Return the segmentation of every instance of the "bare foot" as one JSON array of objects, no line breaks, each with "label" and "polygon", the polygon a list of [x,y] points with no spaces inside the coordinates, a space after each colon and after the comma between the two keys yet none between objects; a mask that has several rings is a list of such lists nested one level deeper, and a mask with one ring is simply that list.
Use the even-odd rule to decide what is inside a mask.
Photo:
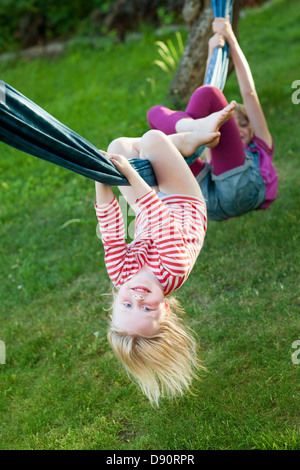
[{"label": "bare foot", "polygon": [[192,155],[197,148],[202,145],[211,148],[215,147],[218,145],[221,134],[219,130],[224,123],[232,117],[237,103],[233,101],[220,111],[213,113],[206,117],[193,120],[194,119],[181,119],[182,127],[181,125],[182,131],[180,131],[180,126],[177,130],[177,134],[172,136],[172,137],[176,146],[176,140],[180,141],[177,146],[183,155],[188,156]]},{"label": "bare foot", "polygon": [[[220,132],[208,132],[195,131],[191,132],[186,132],[177,134],[175,135],[181,138],[177,146],[182,155],[186,157],[190,156],[195,152],[197,148],[203,145],[208,146],[206,147],[212,148],[218,145],[220,137]],[[174,142],[176,146],[176,136]]]},{"label": "bare foot", "polygon": [[236,107],[236,103],[237,102],[233,101],[226,106],[226,107],[219,111],[211,114],[204,118],[195,119],[193,122],[193,126],[194,128],[190,131],[198,131],[202,133],[207,132],[217,132],[224,123],[231,118],[233,114]]}]

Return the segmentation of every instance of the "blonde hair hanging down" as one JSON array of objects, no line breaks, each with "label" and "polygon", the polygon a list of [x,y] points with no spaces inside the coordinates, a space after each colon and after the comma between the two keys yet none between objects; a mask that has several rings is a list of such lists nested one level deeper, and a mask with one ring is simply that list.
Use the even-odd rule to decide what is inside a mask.
[{"label": "blonde hair hanging down", "polygon": [[184,313],[178,302],[174,297],[169,297],[170,305],[170,313],[161,321],[159,329],[155,335],[150,337],[132,336],[118,330],[112,320],[108,334],[108,339],[111,346],[118,358],[123,364],[129,376],[137,382],[152,404],[158,405],[159,399],[163,397],[173,398],[182,395],[189,390],[192,380],[197,377],[197,369],[204,369],[199,360],[197,344],[190,330],[177,315]]}]

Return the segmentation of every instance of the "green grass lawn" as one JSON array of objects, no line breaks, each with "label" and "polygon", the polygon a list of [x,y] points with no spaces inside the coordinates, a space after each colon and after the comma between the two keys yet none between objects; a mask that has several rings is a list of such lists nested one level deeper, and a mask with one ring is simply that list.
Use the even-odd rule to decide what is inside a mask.
[{"label": "green grass lawn", "polygon": [[[6,364],[0,365],[0,449],[105,449],[109,450],[248,449],[299,449],[299,366],[291,357],[300,358],[292,344],[300,339],[299,324],[300,143],[299,136],[300,106],[292,103],[292,82],[300,79],[300,54],[299,39],[300,5],[297,0],[278,0],[263,9],[250,11],[239,23],[240,42],[249,60],[276,145],[275,162],[280,181],[277,201],[266,211],[260,211],[223,223],[209,222],[205,244],[191,275],[177,295],[187,308],[189,320],[199,339],[204,363],[208,370],[194,386],[192,393],[177,401],[162,401],[160,408],[152,408],[137,387],[129,381],[110,349],[106,339],[108,312],[105,294],[111,288],[103,260],[103,248],[96,234],[96,219],[94,209],[94,185],[92,181],[0,144],[1,295],[0,318],[0,338],[6,345]],[[96,48],[74,46],[59,58],[2,64],[1,78],[100,148],[106,148],[111,139],[122,135],[137,136],[147,130],[146,114],[148,107],[164,101],[171,78],[152,63],[157,57],[154,36],[147,34],[143,40],[117,45],[106,43]],[[236,76],[230,75],[225,90],[228,99],[239,99]]]}]

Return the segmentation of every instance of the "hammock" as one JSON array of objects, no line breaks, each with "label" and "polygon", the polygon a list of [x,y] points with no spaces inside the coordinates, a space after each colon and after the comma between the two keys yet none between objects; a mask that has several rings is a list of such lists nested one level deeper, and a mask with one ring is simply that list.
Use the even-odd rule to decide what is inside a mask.
[{"label": "hammock", "polygon": [[[29,154],[45,160],[82,175],[93,180],[112,186],[126,186],[130,184],[127,180],[104,155],[101,151],[78,134],[64,125],[36,104],[6,83],[0,80],[0,141],[10,146]],[[227,44],[222,48],[216,48],[212,56],[205,79],[205,84],[213,84],[223,90],[226,81],[228,66],[228,48]],[[130,163],[150,186],[156,186],[156,179],[149,160],[131,159]],[[231,17],[233,0],[211,0],[212,8],[214,16],[225,17],[228,13]],[[204,146],[202,146],[191,156],[186,159],[189,166],[203,152]]]}]

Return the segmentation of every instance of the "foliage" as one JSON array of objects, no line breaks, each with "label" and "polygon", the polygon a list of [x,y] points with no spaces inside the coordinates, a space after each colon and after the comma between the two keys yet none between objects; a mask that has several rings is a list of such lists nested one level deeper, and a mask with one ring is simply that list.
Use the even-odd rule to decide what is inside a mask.
[{"label": "foliage", "polygon": [[[98,34],[106,34],[105,19],[119,2],[121,7],[125,3],[114,0],[67,0],[61,3],[54,0],[2,0],[0,7],[0,52],[14,48],[32,46],[51,39],[65,37],[83,31]],[[170,0],[166,1],[160,0],[151,1],[147,0],[129,0],[125,2],[126,14],[118,14],[118,22],[112,26],[117,29],[124,21],[129,24],[122,27],[128,27],[132,30],[136,29],[141,21],[132,16],[135,11],[142,13],[141,19],[145,22],[156,12],[160,23],[165,24],[172,22],[176,17],[175,12],[183,6],[183,0]]]},{"label": "foliage", "polygon": [[180,60],[183,54],[184,50],[183,40],[180,31],[176,31],[176,41],[174,44],[170,38],[166,42],[160,41],[156,41],[157,50],[160,56],[161,56],[161,60],[154,60],[154,63],[164,71],[168,73],[174,73],[178,66]]},{"label": "foliage", "polygon": [[[182,22],[181,11],[185,0],[127,0],[123,2],[119,0],[67,0],[61,3],[54,0],[2,0],[0,4],[0,52],[18,48],[33,46],[48,41],[76,34],[83,34],[106,35],[110,30],[105,23],[109,16],[113,29],[125,31],[130,30],[137,30],[140,26],[141,21],[150,24],[155,16],[157,24],[176,24]],[[247,6],[254,6],[266,0],[243,0],[242,5]],[[111,13],[118,4],[121,8],[114,22]]]},{"label": "foliage", "polygon": [[53,35],[62,35],[74,30],[77,23],[89,13],[93,7],[94,2],[90,0],[66,0],[63,2],[58,2],[54,0],[2,0],[0,7],[0,24],[1,28],[6,26],[12,36],[18,29],[22,20],[26,15],[33,16],[38,15],[45,20],[46,29]]}]

